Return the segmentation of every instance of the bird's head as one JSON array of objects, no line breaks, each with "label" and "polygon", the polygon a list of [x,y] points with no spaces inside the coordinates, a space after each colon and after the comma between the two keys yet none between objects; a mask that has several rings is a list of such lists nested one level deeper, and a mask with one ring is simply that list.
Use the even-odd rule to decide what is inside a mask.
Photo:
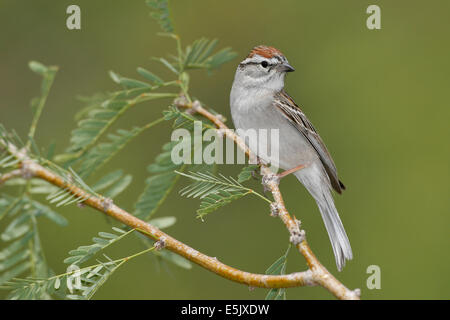
[{"label": "bird's head", "polygon": [[253,48],[249,54],[239,65],[237,69],[235,81],[239,81],[242,86],[249,87],[262,87],[277,90],[281,90],[284,86],[285,73],[294,71],[294,69],[288,62],[285,56],[277,49],[273,47],[261,45]]}]

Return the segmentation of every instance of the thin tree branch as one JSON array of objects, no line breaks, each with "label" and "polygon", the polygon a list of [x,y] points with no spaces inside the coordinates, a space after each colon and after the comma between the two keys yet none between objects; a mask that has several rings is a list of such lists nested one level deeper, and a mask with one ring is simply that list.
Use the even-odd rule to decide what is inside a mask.
[{"label": "thin tree branch", "polygon": [[[263,185],[273,194],[274,202],[271,206],[272,214],[280,217],[290,234],[290,242],[294,244],[305,259],[309,268],[306,272],[309,272],[310,277],[308,285],[319,285],[325,288],[339,299],[360,300],[360,289],[350,290],[335,278],[320,262],[314,254],[306,241],[305,232],[300,229],[300,221],[290,215],[285,206],[279,186],[279,181],[276,176],[266,165],[261,164],[261,173],[263,177]],[[174,102],[179,107],[188,108],[213,122],[221,132],[234,141],[246,154],[249,158],[254,160],[256,157],[249,149],[243,140],[231,130],[221,121],[220,116],[213,114],[201,106],[200,102],[196,101],[189,103],[182,97]]]},{"label": "thin tree branch", "polygon": [[268,275],[251,273],[239,270],[220,262],[217,258],[208,256],[179,241],[152,225],[144,221],[139,219],[117,206],[109,199],[90,195],[89,193],[71,183],[66,182],[62,177],[29,158],[23,150],[18,150],[15,146],[10,143],[6,145],[0,139],[0,147],[7,149],[9,153],[20,159],[19,165],[22,176],[38,178],[42,179],[60,188],[69,190],[72,194],[78,198],[88,198],[82,203],[112,217],[118,221],[126,225],[139,231],[150,238],[157,241],[160,248],[165,248],[184,257],[189,260],[227,279],[253,287],[270,288],[282,288],[314,285],[311,271],[298,272],[285,275]]},{"label": "thin tree branch", "polygon": [[[297,272],[286,275],[267,275],[250,273],[233,268],[221,262],[217,258],[208,256],[196,250],[168,235],[149,223],[139,219],[112,203],[111,199],[93,196],[77,186],[67,182],[60,176],[36,162],[28,158],[24,150],[19,150],[12,144],[4,144],[0,139],[0,145],[19,160],[20,173],[24,177],[34,177],[42,179],[62,189],[67,189],[78,198],[87,198],[83,203],[114,218],[118,221],[132,228],[136,229],[150,238],[158,242],[158,247],[163,247],[227,279],[253,287],[272,288],[281,288],[319,285],[325,288],[338,298],[358,300],[360,296],[360,289],[350,290],[337,280],[319,261],[313,253],[306,241],[303,230],[300,230],[300,221],[290,216],[286,208],[275,176],[268,167],[263,164],[261,170],[264,184],[271,192],[275,201],[271,206],[272,211],[283,221],[290,234],[290,240],[305,258],[309,269],[302,272]],[[215,115],[203,108],[198,100],[190,103],[183,99],[178,99],[174,102],[178,107],[189,108],[213,122],[221,132],[231,139],[252,159],[256,159],[256,155],[252,154],[242,139],[226,126],[221,120],[219,115]]]},{"label": "thin tree branch", "polygon": [[22,171],[18,169],[17,169],[10,172],[8,172],[2,175],[0,175],[0,185],[1,185],[7,181],[21,176],[22,175]]}]

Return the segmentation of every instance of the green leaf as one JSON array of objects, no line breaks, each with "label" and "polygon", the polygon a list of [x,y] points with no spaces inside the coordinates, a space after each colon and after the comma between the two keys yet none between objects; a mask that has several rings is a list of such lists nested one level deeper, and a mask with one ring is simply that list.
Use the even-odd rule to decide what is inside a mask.
[{"label": "green leaf", "polygon": [[31,181],[31,185],[29,191],[32,194],[49,194],[54,193],[54,192],[59,190],[57,186],[52,185],[46,181],[44,180],[36,179],[32,179]]},{"label": "green leaf", "polygon": [[113,81],[121,85],[126,89],[143,88],[153,89],[152,88],[151,84],[134,79],[123,77],[116,73],[112,71],[109,71],[109,74]]},{"label": "green leaf", "polygon": [[223,64],[235,58],[238,55],[229,48],[225,48],[213,54],[212,53],[215,48],[217,44],[217,39],[209,40],[205,38],[202,38],[197,40],[191,45],[187,47],[184,53],[184,62],[183,60],[184,69],[205,69],[212,70],[217,68]]},{"label": "green leaf", "polygon": [[229,192],[222,190],[220,190],[213,193],[211,193],[204,197],[201,202],[198,211],[197,209],[198,218],[203,219],[204,216],[244,196],[250,192],[243,193],[238,191],[239,192],[233,191],[235,192]]},{"label": "green leaf", "polygon": [[137,67],[137,72],[142,76],[148,80],[153,82],[157,85],[160,85],[164,83],[164,81],[160,78],[154,74],[147,70],[143,68],[139,67],[138,69]]},{"label": "green leaf", "polygon": [[38,122],[47,99],[50,90],[54,81],[55,76],[58,69],[56,66],[51,66],[47,67],[40,63],[32,60],[29,64],[30,69],[35,72],[39,74],[43,77],[41,88],[41,93],[39,97],[32,99],[31,105],[33,113],[33,117],[29,131],[28,136],[29,140],[27,143],[28,148],[32,144]]},{"label": "green leaf", "polygon": [[13,242],[8,246],[2,250],[0,252],[0,261],[4,260],[9,257],[16,252],[23,248],[33,236],[34,234],[33,232],[29,232],[23,237]]},{"label": "green leaf", "polygon": [[168,0],[146,0],[146,4],[150,7],[151,11],[150,13],[151,17],[155,19],[159,24],[162,29],[166,32],[170,32],[170,33],[174,31],[174,28],[171,20],[169,11]]},{"label": "green leaf", "polygon": [[153,215],[165,199],[172,189],[176,181],[177,177],[176,173],[170,172],[159,174],[149,177],[146,181],[146,186],[143,192],[139,197],[135,205],[135,216],[140,218],[146,220]]},{"label": "green leaf", "polygon": [[118,181],[112,185],[112,187],[105,192],[104,191],[104,196],[108,198],[114,198],[118,196],[121,193],[129,186],[132,181],[132,176],[130,175],[126,175]]},{"label": "green leaf", "polygon": [[72,264],[80,266],[84,262],[91,258],[100,251],[105,249],[111,245],[119,241],[134,231],[134,229],[125,232],[121,229],[115,227],[112,229],[120,234],[116,235],[111,233],[100,232],[98,237],[93,237],[93,244],[86,246],[81,246],[74,250],[69,251],[70,256],[64,260],[64,263],[72,265]]},{"label": "green leaf", "polygon": [[175,168],[182,171],[183,165],[176,165],[172,162],[171,155],[172,148],[177,144],[173,142],[168,142],[162,148],[162,152],[156,157],[155,162],[148,166],[148,171],[154,174],[146,179],[146,186],[143,192],[139,197],[135,205],[135,210],[134,215],[142,219],[147,220],[152,216],[153,216],[172,190],[178,179],[178,175],[174,173]]},{"label": "green leaf", "polygon": [[[280,275],[285,274],[287,262],[287,257],[291,247],[290,243],[284,255],[279,258],[267,269],[265,273],[269,275]],[[277,289],[273,288],[275,289],[270,289],[265,299],[268,300],[286,300],[286,289],[284,288],[279,288]]]},{"label": "green leaf", "polygon": [[24,260],[25,259],[30,255],[30,251],[28,250],[22,250],[24,251],[20,251],[14,255],[11,256],[4,260],[5,261],[0,262],[0,272],[1,272],[15,265],[19,262]]},{"label": "green leaf", "polygon": [[56,173],[63,177],[66,184],[74,185],[84,190],[85,194],[82,196],[78,196],[72,193],[71,189],[58,189],[54,192],[49,195],[45,198],[51,202],[49,203],[56,203],[56,207],[57,206],[69,205],[73,203],[80,203],[86,201],[90,197],[96,195],[95,191],[90,188],[76,172],[71,168],[67,171],[61,168],[54,164],[49,169],[56,171]]},{"label": "green leaf", "polygon": [[26,213],[17,217],[9,224],[5,230],[1,235],[1,239],[4,241],[8,241],[16,239],[20,237],[26,233],[30,230],[30,226],[27,222],[30,220],[31,216],[30,214]]},{"label": "green leaf", "polygon": [[0,275],[0,285],[2,285],[6,282],[14,278],[23,273],[29,269],[31,265],[29,261],[25,261],[17,265],[13,268],[7,271]]},{"label": "green leaf", "polygon": [[94,106],[87,114],[88,117],[78,122],[78,128],[72,131],[71,146],[67,149],[66,154],[57,156],[55,160],[76,161],[82,155],[93,147],[103,135],[126,111],[137,103],[144,101],[141,97],[141,94],[151,91],[150,87],[142,87],[128,90],[119,91],[113,94],[101,103],[97,101]]},{"label": "green leaf", "polygon": [[258,169],[258,165],[250,165],[243,168],[238,177],[238,182],[241,183],[249,180],[252,176],[254,172]]},{"label": "green leaf", "polygon": [[41,75],[45,75],[48,71],[48,68],[44,65],[43,64],[36,61],[30,61],[29,63],[29,67],[32,71]]},{"label": "green leaf", "polygon": [[50,209],[49,207],[42,204],[36,201],[32,201],[30,200],[33,206],[33,207],[37,209],[37,215],[41,215],[41,214],[58,225],[61,226],[67,226],[68,222],[66,218],[58,213]]},{"label": "green leaf", "polygon": [[104,165],[109,161],[134,139],[145,131],[162,122],[165,119],[161,118],[155,120],[140,128],[134,128],[131,130],[125,130],[121,129],[117,130],[116,134],[108,134],[109,142],[102,143],[96,146],[79,159],[81,162],[80,172],[83,177],[87,177]]},{"label": "green leaf", "polygon": [[104,176],[95,183],[91,188],[97,192],[99,192],[109,187],[120,179],[123,175],[123,170],[118,170],[114,171]]},{"label": "green leaf", "polygon": [[180,193],[183,196],[203,199],[197,212],[199,218],[203,218],[207,214],[223,206],[248,194],[254,194],[260,198],[270,203],[270,200],[252,190],[244,186],[234,178],[221,175],[215,175],[211,173],[191,172],[189,174],[178,172],[177,173],[195,181],[193,184],[189,185],[181,190]]},{"label": "green leaf", "polygon": [[120,129],[114,134],[108,134],[109,142],[101,143],[93,148],[80,159],[81,163],[80,172],[83,177],[87,177],[97,170],[105,164],[124,148],[130,141],[136,137],[142,132],[142,128],[134,128],[129,131]]},{"label": "green leaf", "polygon": [[178,75],[180,72],[177,68],[165,59],[163,58],[155,58],[156,60],[160,62],[169,69],[169,70]]},{"label": "green leaf", "polygon": [[175,224],[176,222],[176,217],[170,216],[166,216],[168,217],[161,217],[149,220],[148,223],[160,229],[167,228]]},{"label": "green leaf", "polygon": [[191,269],[192,265],[187,259],[172,252],[167,250],[164,250],[160,251],[153,251],[154,254],[182,268],[187,269]]}]

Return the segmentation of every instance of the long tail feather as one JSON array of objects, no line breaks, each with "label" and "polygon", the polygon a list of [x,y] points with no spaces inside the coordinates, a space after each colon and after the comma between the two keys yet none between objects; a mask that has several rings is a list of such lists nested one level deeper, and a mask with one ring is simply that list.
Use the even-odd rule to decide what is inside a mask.
[{"label": "long tail feather", "polygon": [[345,260],[351,260],[353,257],[351,246],[335,205],[328,182],[320,167],[314,164],[311,167],[301,170],[295,174],[315,199],[318,206],[327,231],[330,239],[335,257],[338,270],[341,271],[345,265]]}]

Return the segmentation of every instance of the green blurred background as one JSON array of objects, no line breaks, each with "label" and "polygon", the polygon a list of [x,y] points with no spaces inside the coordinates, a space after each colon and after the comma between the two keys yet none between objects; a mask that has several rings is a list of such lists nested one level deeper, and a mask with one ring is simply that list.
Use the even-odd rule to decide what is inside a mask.
[{"label": "green blurred background", "polygon": [[[330,244],[315,203],[293,176],[280,183],[288,209],[302,220],[310,245],[321,261],[349,288],[361,288],[363,299],[450,299],[449,214],[449,120],[450,82],[449,1],[366,1],[356,0],[334,1],[247,1],[175,0],[170,4],[176,29],[185,45],[202,36],[220,39],[220,46],[230,46],[239,53],[237,58],[209,76],[203,71],[192,72],[191,93],[230,119],[228,97],[236,66],[254,45],[267,44],[280,48],[297,71],[287,77],[287,90],[303,108],[322,136],[331,152],[347,189],[343,196],[336,197],[337,205],[353,247],[354,258],[341,273],[337,272]],[[29,100],[39,93],[40,78],[28,70],[27,62],[33,60],[60,66],[37,132],[37,141],[43,148],[55,140],[59,153],[67,147],[71,130],[75,125],[73,116],[83,105],[75,97],[119,89],[106,74],[111,69],[125,76],[137,78],[136,67],[142,66],[168,79],[170,74],[148,58],[174,52],[174,41],[156,36],[160,31],[143,0],[126,1],[0,0],[0,122],[24,135],[27,131],[31,118]],[[179,221],[166,232],[187,244],[232,266],[251,272],[261,273],[286,250],[289,236],[281,222],[270,217],[266,204],[253,198],[242,199],[209,215],[204,223],[194,217],[199,201],[180,197],[174,192],[157,215],[175,215]],[[248,288],[221,278],[197,266],[188,271],[169,264],[160,269],[152,256],[133,260],[117,272],[98,292],[96,299],[263,299],[267,290]],[[90,209],[81,210],[72,206],[61,210],[70,221],[69,227],[60,228],[47,221],[41,222],[41,235],[50,266],[58,273],[65,271],[63,260],[71,249],[89,243],[97,231],[108,231],[110,224],[102,215]],[[136,140],[101,171],[123,168],[134,176],[134,184],[115,201],[129,211],[145,184],[146,167],[159,152],[161,144],[170,139],[170,127],[168,123],[147,132]],[[159,101],[140,105],[123,118],[118,125],[123,128],[144,124],[159,116],[168,103]],[[289,288],[288,299],[333,298],[324,288]],[[69,4],[79,4],[82,15],[82,31],[70,31],[65,27],[66,9]],[[382,30],[366,29],[366,9],[371,3],[381,6]],[[118,258],[143,249],[138,240],[130,239],[109,250],[110,256]],[[381,269],[381,290],[369,290],[366,286],[368,265],[378,265]],[[291,250],[287,272],[305,269],[304,259]],[[219,171],[236,175],[238,168],[225,166]]]}]

